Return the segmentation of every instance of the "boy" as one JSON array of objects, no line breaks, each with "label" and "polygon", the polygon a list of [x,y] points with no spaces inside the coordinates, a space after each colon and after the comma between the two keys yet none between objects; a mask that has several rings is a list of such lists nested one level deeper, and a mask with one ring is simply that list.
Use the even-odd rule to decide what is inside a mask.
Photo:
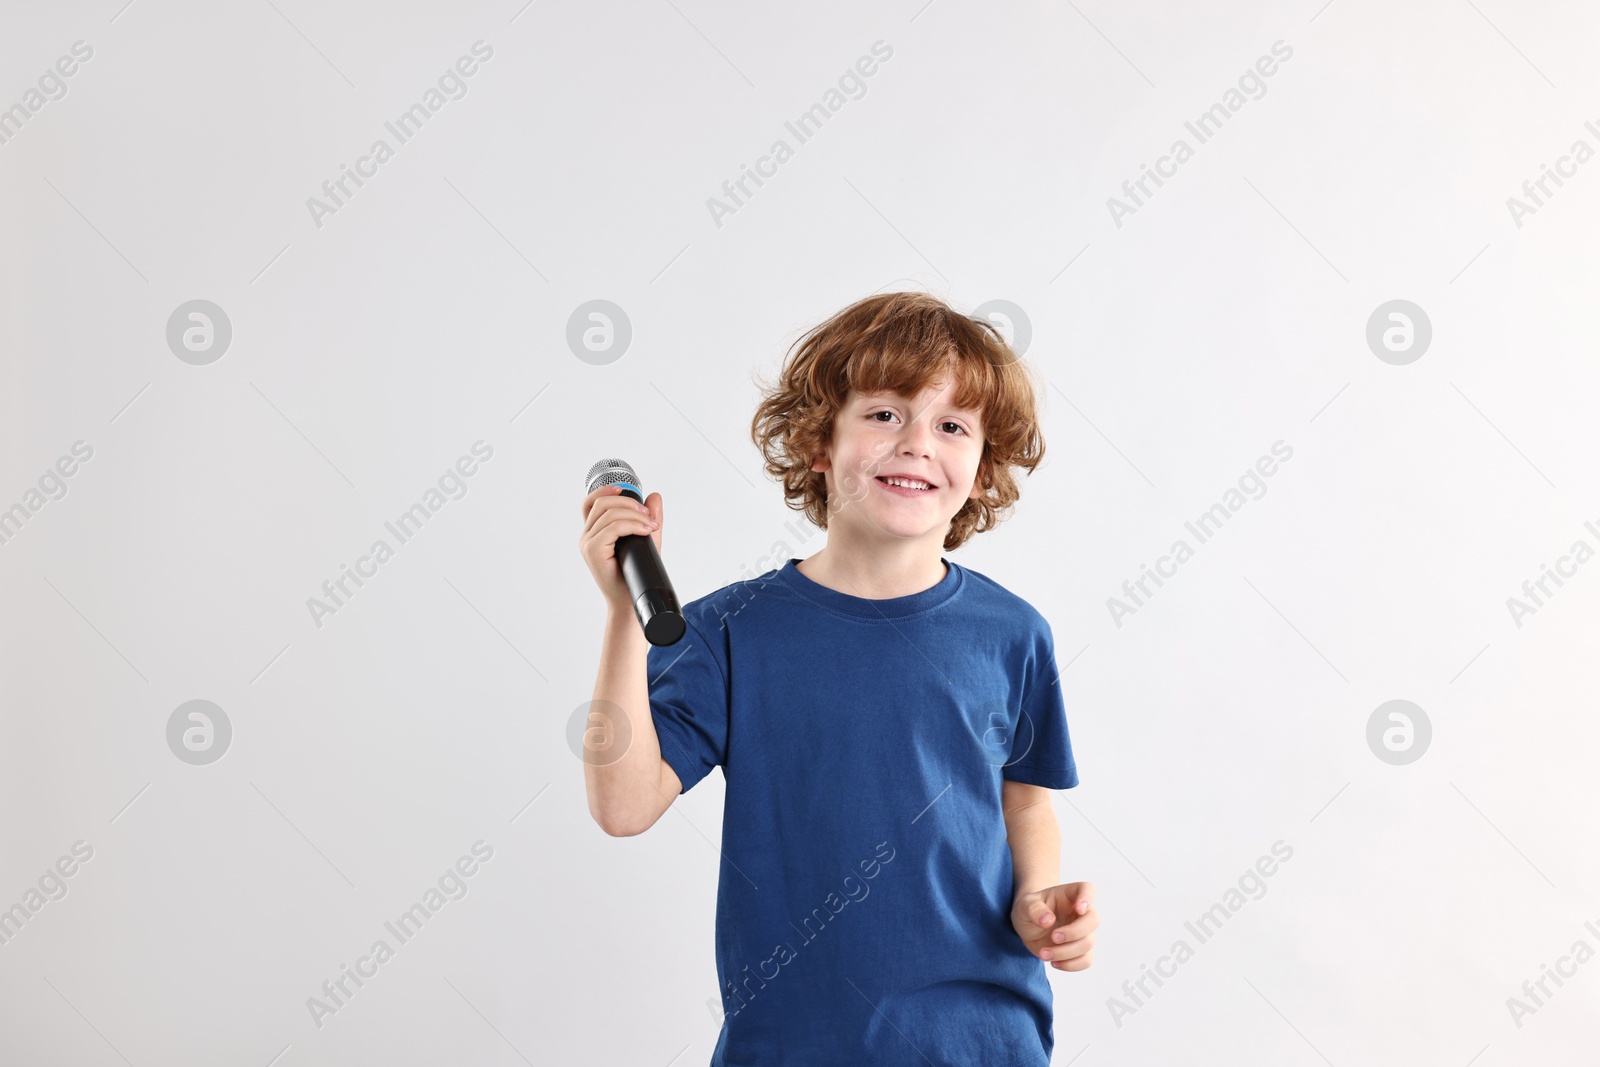
[{"label": "boy", "polygon": [[723,766],[726,790],[715,951],[725,1015],[711,1067],[769,1064],[976,1067],[1047,1067],[1053,1047],[1052,992],[1040,960],[1068,972],[1089,967],[1097,919],[1090,882],[1059,884],[1059,834],[1048,791],[1078,784],[1049,626],[1039,612],[995,582],[940,555],[994,525],[1019,495],[1010,468],[1034,469],[1043,457],[1031,380],[996,330],[922,293],[893,293],[862,299],[806,334],[756,411],[751,433],[790,505],[829,533],[824,549],[684,605],[687,633],[673,647],[646,644],[613,554],[618,536],[649,534],[660,544],[663,509],[659,492],[640,505],[606,486],[585,497],[581,551],[609,605],[594,704],[626,719],[608,724],[624,752],[605,765],[584,761],[590,813],[611,836],[639,834],[715,766]]}]

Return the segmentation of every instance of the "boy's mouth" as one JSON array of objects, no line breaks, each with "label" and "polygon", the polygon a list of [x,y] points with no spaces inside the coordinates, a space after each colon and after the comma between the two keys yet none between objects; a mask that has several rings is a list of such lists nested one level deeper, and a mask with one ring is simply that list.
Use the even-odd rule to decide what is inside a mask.
[{"label": "boy's mouth", "polygon": [[898,476],[876,476],[875,480],[899,495],[916,495],[933,491],[936,487],[923,480],[914,478]]}]

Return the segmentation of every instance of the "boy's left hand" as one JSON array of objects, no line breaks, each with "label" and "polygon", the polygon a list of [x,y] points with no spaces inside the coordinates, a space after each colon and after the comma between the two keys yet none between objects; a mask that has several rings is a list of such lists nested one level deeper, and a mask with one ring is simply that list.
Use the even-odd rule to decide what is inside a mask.
[{"label": "boy's left hand", "polygon": [[1075,882],[1017,895],[1010,917],[1014,928],[1031,953],[1049,963],[1058,970],[1071,971],[1083,970],[1091,965],[1094,933],[1099,924],[1098,913],[1093,909],[1094,887],[1090,882]]}]

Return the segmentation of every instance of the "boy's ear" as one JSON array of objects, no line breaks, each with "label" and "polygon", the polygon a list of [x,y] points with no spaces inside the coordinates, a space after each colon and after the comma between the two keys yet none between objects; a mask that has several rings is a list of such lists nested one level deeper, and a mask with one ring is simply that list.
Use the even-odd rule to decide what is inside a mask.
[{"label": "boy's ear", "polygon": [[809,467],[810,472],[823,473],[829,470],[832,465],[829,451],[836,432],[836,423],[830,422],[824,429],[821,437],[822,443],[818,453],[813,459]]}]

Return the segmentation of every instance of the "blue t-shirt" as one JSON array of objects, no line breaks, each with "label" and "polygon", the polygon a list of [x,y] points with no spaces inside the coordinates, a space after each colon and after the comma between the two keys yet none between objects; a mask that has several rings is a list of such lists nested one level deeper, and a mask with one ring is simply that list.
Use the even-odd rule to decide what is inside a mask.
[{"label": "blue t-shirt", "polygon": [[912,595],[872,601],[829,589],[804,576],[791,558],[785,565],[691,602],[683,608],[688,627],[679,643],[647,651],[650,706],[662,753],[688,791],[715,766],[723,767],[726,789],[714,948],[725,1016],[711,1067],[869,1063],[877,1067],[1047,1067],[1054,1044],[1051,990],[1043,961],[1031,955],[1010,923],[1014,875],[1001,804],[1002,778],[1063,790],[1078,784],[1049,624],[1031,605],[984,575],[950,562],[940,583]]}]

